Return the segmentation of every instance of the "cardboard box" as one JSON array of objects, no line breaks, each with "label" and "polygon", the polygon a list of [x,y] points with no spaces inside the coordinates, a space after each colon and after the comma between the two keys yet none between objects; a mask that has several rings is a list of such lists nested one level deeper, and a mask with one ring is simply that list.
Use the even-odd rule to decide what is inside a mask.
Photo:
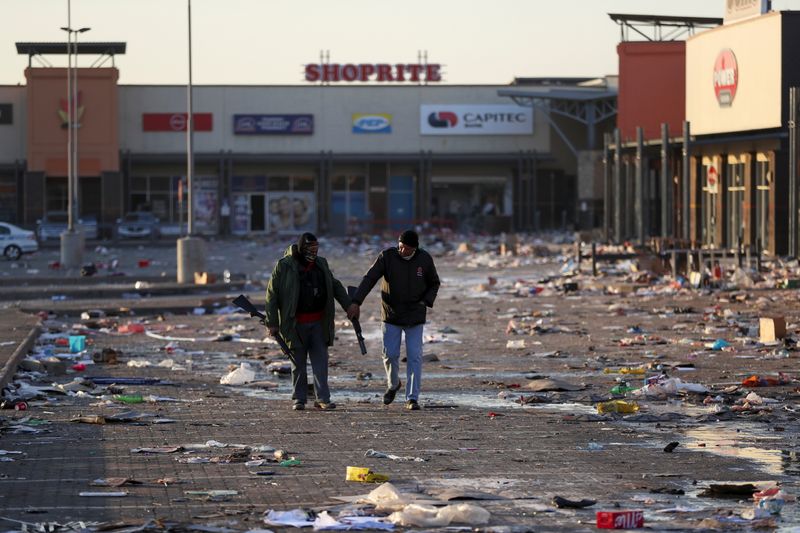
[{"label": "cardboard box", "polygon": [[623,511],[596,511],[596,527],[602,529],[629,529],[640,528],[644,526],[644,522],[643,511],[639,510],[627,510]]},{"label": "cardboard box", "polygon": [[216,282],[216,275],[206,272],[194,272],[194,280],[195,284],[201,285],[205,285],[212,284]]},{"label": "cardboard box", "polygon": [[786,337],[786,326],[785,317],[764,317],[760,318],[759,330],[760,334],[760,342],[765,343],[769,343]]}]

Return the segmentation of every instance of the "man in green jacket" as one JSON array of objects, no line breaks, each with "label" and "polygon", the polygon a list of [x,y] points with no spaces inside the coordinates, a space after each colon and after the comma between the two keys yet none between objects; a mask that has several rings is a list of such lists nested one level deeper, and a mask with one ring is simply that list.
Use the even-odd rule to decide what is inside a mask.
[{"label": "man in green jacket", "polygon": [[283,258],[278,261],[274,268],[266,291],[266,324],[272,337],[281,335],[291,351],[293,396],[293,410],[304,410],[307,398],[307,358],[311,362],[316,400],[315,406],[324,410],[335,409],[336,405],[331,401],[328,383],[328,347],[333,345],[335,308],[334,297],[346,311],[351,302],[344,287],[333,275],[325,259],[317,255],[319,246],[317,239],[313,234],[306,232],[300,236],[298,243],[288,247]]}]

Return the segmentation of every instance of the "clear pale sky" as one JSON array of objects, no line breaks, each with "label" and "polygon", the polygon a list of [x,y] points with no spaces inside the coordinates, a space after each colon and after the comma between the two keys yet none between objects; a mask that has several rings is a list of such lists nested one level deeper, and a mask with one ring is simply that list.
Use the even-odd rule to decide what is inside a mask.
[{"label": "clear pale sky", "polygon": [[[330,50],[331,63],[416,63],[418,50],[428,50],[429,62],[443,64],[445,83],[507,84],[516,76],[599,76],[617,73],[616,45],[619,40],[619,28],[606,14],[619,13],[722,17],[726,0],[281,0],[192,0],[193,74],[194,84],[303,84],[303,64],[318,62],[320,49]],[[116,58],[121,84],[185,84],[188,76],[187,0],[71,0],[72,27],[92,27],[80,40],[127,42],[127,54]],[[27,57],[16,54],[15,41],[64,42],[66,34],[58,28],[67,25],[67,0],[0,0],[3,28],[0,52],[0,85],[23,84]],[[800,9],[800,0],[773,0],[773,10]],[[48,56],[54,66],[66,66],[66,56]],[[95,56],[81,56],[82,66],[94,61]]]}]

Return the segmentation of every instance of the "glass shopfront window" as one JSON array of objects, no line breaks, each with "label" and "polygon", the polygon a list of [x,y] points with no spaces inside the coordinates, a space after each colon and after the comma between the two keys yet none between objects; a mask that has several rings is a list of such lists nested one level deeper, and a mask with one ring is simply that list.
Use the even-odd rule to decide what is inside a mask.
[{"label": "glass shopfront window", "polygon": [[[180,216],[181,208],[178,195],[181,176],[135,176],[131,178],[130,211],[150,211],[165,224],[176,224],[180,222]],[[187,206],[183,205],[183,223],[187,221],[186,210]],[[184,205],[185,201],[186,191],[184,191]]]},{"label": "glass shopfront window", "polygon": [[317,222],[316,181],[313,176],[297,176],[276,175],[272,176],[234,176],[232,180],[232,230],[233,234],[262,233],[267,232],[290,233],[306,231],[316,231]]},{"label": "glass shopfront window", "polygon": [[330,224],[332,232],[338,234],[349,234],[361,232],[363,223],[367,218],[367,212],[366,177],[362,175],[348,176],[341,175],[332,177],[331,208],[331,219]]},{"label": "glass shopfront window", "polygon": [[756,218],[756,225],[755,232],[756,238],[760,240],[761,249],[769,249],[771,245],[771,228],[770,218],[772,190],[774,186],[774,170],[772,164],[772,153],[758,153],[756,159],[755,174]]},{"label": "glass shopfront window", "polygon": [[744,240],[745,222],[744,212],[745,192],[745,169],[746,155],[736,156],[732,155],[728,157],[728,162],[726,174],[726,199],[727,211],[726,215],[727,229],[727,236],[726,240],[728,248],[738,248]]}]

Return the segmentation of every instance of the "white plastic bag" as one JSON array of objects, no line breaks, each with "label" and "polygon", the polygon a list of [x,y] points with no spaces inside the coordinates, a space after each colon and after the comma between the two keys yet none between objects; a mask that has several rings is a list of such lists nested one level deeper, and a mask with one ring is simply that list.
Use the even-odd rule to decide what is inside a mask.
[{"label": "white plastic bag", "polygon": [[388,518],[390,522],[404,526],[429,527],[440,527],[447,526],[452,523],[461,523],[473,525],[485,524],[489,522],[490,513],[484,509],[475,505],[463,504],[449,505],[439,509],[430,505],[408,504],[403,510],[391,514]]},{"label": "white plastic bag", "polygon": [[220,384],[227,385],[242,385],[254,381],[255,377],[255,372],[253,371],[248,363],[241,363],[239,367],[221,378],[220,380]]}]

